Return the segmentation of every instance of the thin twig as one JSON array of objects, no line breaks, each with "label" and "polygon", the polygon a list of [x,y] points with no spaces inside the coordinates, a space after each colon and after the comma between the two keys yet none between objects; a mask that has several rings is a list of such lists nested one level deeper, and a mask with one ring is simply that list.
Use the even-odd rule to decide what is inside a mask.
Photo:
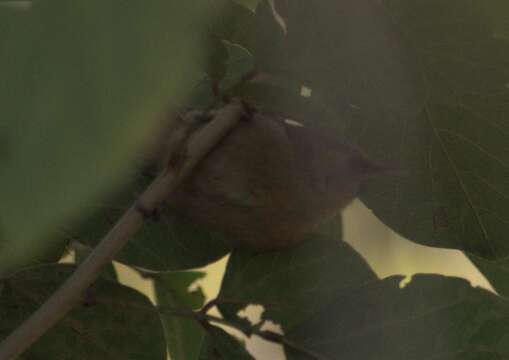
[{"label": "thin twig", "polygon": [[238,300],[222,298],[214,298],[206,303],[200,310],[201,313],[205,314],[207,313],[213,308],[223,304],[231,304],[240,305],[244,307],[246,307],[251,304],[255,304],[253,302]]},{"label": "thin twig", "polygon": [[209,323],[209,322],[222,325],[239,330],[246,336],[249,337],[253,335],[259,336],[265,340],[285,346],[306,355],[310,358],[316,360],[330,360],[332,359],[308,349],[278,333],[266,330],[262,330],[257,326],[250,326],[240,322],[236,322],[212,315],[207,314],[202,311],[182,310],[176,310],[166,311],[162,310],[162,312],[169,315],[185,317],[193,319],[202,324],[205,322]]},{"label": "thin twig", "polygon": [[103,266],[108,264],[133,235],[141,228],[145,219],[141,210],[150,213],[156,210],[174,191],[185,177],[189,175],[194,168],[238,122],[244,112],[242,104],[233,101],[217,112],[213,120],[194,136],[187,147],[185,160],[178,169],[165,169],[126,212],[83,262],[55,293],[34,313],[8,336],[0,345],[0,360],[7,360],[14,359],[28,348],[41,336],[60,320],[79,302],[85,290],[93,283],[100,273]]},{"label": "thin twig", "polygon": [[199,317],[202,317],[208,321],[232,327],[242,332],[247,336],[255,335],[268,341],[287,346],[287,347],[302,353],[315,360],[331,360],[331,359],[306,348],[285,337],[286,336],[267,330],[262,330],[255,326],[247,326],[215,316],[206,314],[207,315],[200,314]]}]

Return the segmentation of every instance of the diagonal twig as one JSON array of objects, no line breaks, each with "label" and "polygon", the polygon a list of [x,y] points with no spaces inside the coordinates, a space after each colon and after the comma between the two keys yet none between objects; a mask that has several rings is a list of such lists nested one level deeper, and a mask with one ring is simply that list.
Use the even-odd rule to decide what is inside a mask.
[{"label": "diagonal twig", "polygon": [[36,341],[41,336],[66,315],[80,300],[84,291],[95,281],[104,265],[108,264],[133,235],[140,229],[144,222],[147,213],[153,213],[175,190],[182,181],[191,173],[194,168],[235,126],[245,111],[243,107],[239,102],[232,102],[215,113],[214,119],[203,127],[192,139],[186,148],[186,155],[182,164],[177,168],[166,168],[152,183],[131,207],[124,214],[120,219],[69,278],[32,315],[0,343],[0,360],[10,360],[16,358]]}]

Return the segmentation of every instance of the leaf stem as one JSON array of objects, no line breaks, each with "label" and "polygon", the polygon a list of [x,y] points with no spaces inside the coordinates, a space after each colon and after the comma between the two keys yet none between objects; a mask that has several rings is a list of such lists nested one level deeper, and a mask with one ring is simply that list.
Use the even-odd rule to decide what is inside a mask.
[{"label": "leaf stem", "polygon": [[311,359],[318,360],[331,360],[331,359],[321,354],[317,353],[302,346],[282,335],[278,333],[266,330],[262,330],[257,326],[249,326],[242,323],[236,322],[212,315],[207,314],[203,311],[181,310],[171,310],[163,313],[170,315],[192,318],[202,324],[205,323],[214,323],[226,326],[241,331],[245,336],[249,337],[253,335],[259,336],[265,340],[282,345],[299,352],[307,356]]},{"label": "leaf stem", "polygon": [[200,310],[201,313],[205,314],[209,312],[209,310],[222,304],[234,304],[241,305],[245,307],[252,303],[248,302],[239,300],[228,299],[222,298],[214,298],[205,304]]},{"label": "leaf stem", "polygon": [[69,278],[32,315],[0,343],[0,360],[7,360],[14,359],[31,346],[34,342],[67,314],[80,300],[85,290],[96,280],[103,266],[111,262],[114,257],[134,234],[141,228],[145,219],[143,212],[152,213],[173,193],[178,186],[192,171],[199,162],[234,128],[244,112],[243,106],[239,102],[235,101],[221,108],[215,115],[213,120],[207,124],[195,135],[187,146],[185,161],[177,168],[167,167],[124,214],[120,219]]}]

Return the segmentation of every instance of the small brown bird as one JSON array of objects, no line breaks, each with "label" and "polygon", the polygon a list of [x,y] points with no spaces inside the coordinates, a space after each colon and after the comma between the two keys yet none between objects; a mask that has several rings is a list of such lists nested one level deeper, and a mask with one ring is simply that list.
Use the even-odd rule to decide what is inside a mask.
[{"label": "small brown bird", "polygon": [[194,172],[171,198],[171,206],[180,214],[212,230],[220,232],[235,246],[245,246],[258,249],[269,249],[283,247],[298,243],[311,230],[321,222],[331,217],[353,200],[358,194],[361,184],[370,176],[380,171],[380,167],[376,166],[358,151],[335,140],[306,127],[290,125],[281,119],[261,113],[254,113],[250,118],[240,123],[197,167]]}]

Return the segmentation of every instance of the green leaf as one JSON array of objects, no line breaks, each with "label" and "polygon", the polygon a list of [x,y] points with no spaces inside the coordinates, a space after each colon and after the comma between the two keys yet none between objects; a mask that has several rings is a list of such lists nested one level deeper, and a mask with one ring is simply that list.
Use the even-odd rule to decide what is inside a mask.
[{"label": "green leaf", "polygon": [[169,101],[176,104],[188,91],[187,77],[194,72],[201,57],[201,40],[206,20],[218,15],[220,7],[211,8],[206,2],[130,1],[119,6],[118,2],[93,0],[84,2],[54,1],[33,1],[27,11],[0,6],[0,67],[2,71],[0,92],[2,119],[0,126],[0,155],[2,162],[0,173],[0,186],[3,190],[0,211],[1,268],[8,268],[25,261],[46,247],[56,228],[80,213],[85,199],[96,199],[126,174],[133,159],[156,129],[162,111]]},{"label": "green leaf", "polygon": [[[66,360],[91,359],[166,359],[165,339],[158,312],[144,295],[115,282],[100,279],[86,291],[80,304],[29,349],[22,357],[27,360],[46,358]],[[18,273],[2,281],[3,286],[0,295],[0,337],[3,338],[31,314],[73,271],[75,267],[68,265],[52,265],[37,267]]]},{"label": "green leaf", "polygon": [[254,253],[243,250],[235,250],[231,254],[218,298],[225,301],[220,306],[221,313],[227,318],[234,319],[238,311],[248,304],[261,304],[266,308],[262,318],[272,320],[282,325],[285,331],[297,325],[304,319],[310,316],[323,304],[328,302],[331,298],[353,286],[376,280],[376,276],[369,267],[351,247],[333,237],[314,235],[307,241],[293,248],[263,253]]},{"label": "green leaf", "polygon": [[[501,259],[509,255],[509,244],[506,240],[509,221],[509,123],[506,118],[509,111],[509,44],[506,38],[498,35],[509,17],[507,2],[503,0],[474,1],[468,0],[388,0],[380,2],[364,0],[338,2],[325,0],[318,3],[303,1],[281,2],[277,7],[287,23],[288,35],[278,32],[269,5],[260,6],[256,15],[258,36],[254,53],[259,69],[311,88],[308,111],[300,113],[309,121],[336,131],[338,136],[358,145],[375,161],[394,170],[381,176],[367,186],[361,198],[382,221],[407,238],[426,245],[461,249],[483,257]],[[280,112],[291,111],[292,107],[283,103]],[[312,104],[321,104],[324,111],[312,108]]]},{"label": "green leaf", "polygon": [[397,113],[411,114],[415,112],[414,84],[409,74],[404,52],[390,25],[390,20],[378,3],[368,0],[350,0],[339,2],[332,0],[326,0],[314,3],[303,0],[289,2],[278,2],[277,9],[286,22],[288,31],[286,35],[275,20],[270,5],[265,2],[256,13],[257,37],[254,52],[259,70],[274,75],[284,76],[292,81],[310,88],[313,94],[320,93],[323,100],[335,109],[335,122],[354,126],[357,118],[366,113],[375,116],[385,115],[389,109]]},{"label": "green leaf", "polygon": [[[163,206],[156,217],[147,221],[143,226],[130,240],[117,255],[116,259],[131,266],[157,271],[180,270],[201,267],[217,260],[228,253],[230,249],[221,236],[196,225],[182,217],[175,214],[169,206]],[[94,247],[111,228],[137,197],[148,185],[153,178],[148,175],[137,174],[133,176],[123,189],[103,200],[102,204],[96,204],[88,208],[91,214],[76,225],[66,231],[69,236],[90,247]]]},{"label": "green leaf", "polygon": [[184,271],[176,272],[167,272],[150,275],[147,275],[154,280],[154,282],[158,304],[165,307],[167,306],[173,310],[186,308],[194,310],[199,309],[204,305],[205,297],[201,288],[194,290],[189,289],[196,281],[205,277],[206,273],[202,272]]},{"label": "green leaf", "polygon": [[[335,132],[337,136],[350,143],[355,143],[363,131],[367,129],[366,118],[375,123],[379,117],[416,116],[420,100],[415,89],[416,78],[409,67],[407,55],[398,40],[387,16],[378,2],[367,0],[337,2],[326,0],[316,3],[300,0],[289,2],[277,2],[277,11],[284,19],[288,31],[284,33],[274,17],[272,7],[266,2],[260,5],[255,16],[256,26],[256,39],[251,49],[256,59],[256,67],[261,75],[258,80],[259,85],[282,87],[285,91],[271,92],[272,97],[268,95],[256,100],[295,120],[316,127],[320,127],[329,132]],[[304,87],[311,95],[305,98],[300,95]]]},{"label": "green leaf", "polygon": [[251,53],[241,45],[233,43],[227,40],[222,40],[221,43],[210,47],[212,48],[207,72],[199,79],[193,88],[188,103],[191,108],[208,109],[230,92],[235,91],[235,87],[239,85],[247,74],[249,74],[254,68],[254,59]]},{"label": "green leaf", "polygon": [[201,289],[191,290],[189,288],[195,281],[204,277],[206,273],[198,272],[171,272],[167,273],[161,273],[153,276],[155,290],[157,302],[162,309],[162,319],[169,351],[171,359],[198,359],[201,350],[200,346],[206,339],[206,334],[203,328],[196,320],[188,318],[175,316],[171,314],[171,310],[187,310],[198,309],[202,307],[204,303],[205,297]]},{"label": "green leaf", "polygon": [[[435,275],[417,275],[409,285],[401,289],[399,285],[401,277],[394,277],[363,284],[339,295],[335,299],[297,327],[286,333],[287,337],[303,348],[314,351],[332,359],[395,360],[402,359],[438,359],[442,360],[463,359],[505,359],[509,354],[509,335],[507,321],[509,317],[509,307],[506,301],[487,291],[471,287],[466,280]],[[288,359],[309,359],[302,354],[287,348]]]},{"label": "green leaf", "polygon": [[[509,92],[506,86],[509,78],[509,44],[493,36],[494,27],[486,13],[486,9],[505,11],[506,19],[509,15],[504,1],[494,0],[479,2],[465,0],[441,1],[392,1],[385,1],[387,12],[400,31],[403,44],[410,52],[415,70],[423,80],[426,95],[417,117],[381,117],[376,122],[368,119],[358,127],[367,126],[358,142],[376,159],[390,164],[406,173],[385,176],[371,186],[361,198],[385,223],[412,240],[428,245],[461,249],[482,257],[502,259],[509,254],[509,244],[506,239],[509,228],[509,123],[506,118],[509,111]],[[454,13],[454,21],[449,17]]]},{"label": "green leaf", "polygon": [[254,14],[245,7],[230,0],[217,0],[212,2],[222,9],[222,16],[218,17],[212,22],[208,28],[207,34],[205,66],[205,72],[212,81],[216,83],[223,78],[227,70],[225,62],[228,57],[228,53],[223,42],[225,41],[245,47],[252,45],[254,34],[254,25],[253,27]]},{"label": "green leaf", "polygon": [[247,351],[244,344],[220,328],[213,326],[209,326],[207,332],[206,342],[201,346],[201,350],[199,360],[227,359],[254,360],[254,359]]},{"label": "green leaf", "polygon": [[170,311],[199,310],[204,304],[205,297],[201,289],[189,290],[194,282],[204,277],[206,273],[198,272],[169,272],[167,273],[160,273],[153,276],[158,306],[162,308],[162,318],[171,359],[184,359],[188,360],[199,359],[214,359],[218,357],[222,359],[252,359],[241,342],[237,340],[220,328],[210,325],[203,326],[194,319],[181,316],[172,315]]},{"label": "green leaf", "polygon": [[226,40],[222,40],[229,56],[226,61],[226,72],[224,77],[221,81],[221,88],[224,90],[231,88],[239,83],[245,75],[251,72],[254,68],[254,61],[253,57],[247,49],[238,44],[232,43]]},{"label": "green leaf", "polygon": [[252,45],[254,37],[254,13],[242,5],[230,0],[219,0],[210,3],[222,9],[222,16],[216,18],[208,26],[204,47],[205,57],[203,61],[203,73],[199,76],[197,84],[193,87],[188,105],[193,108],[208,109],[228,94],[223,93],[242,78],[243,72],[251,69],[254,62],[250,53],[244,48]]}]

